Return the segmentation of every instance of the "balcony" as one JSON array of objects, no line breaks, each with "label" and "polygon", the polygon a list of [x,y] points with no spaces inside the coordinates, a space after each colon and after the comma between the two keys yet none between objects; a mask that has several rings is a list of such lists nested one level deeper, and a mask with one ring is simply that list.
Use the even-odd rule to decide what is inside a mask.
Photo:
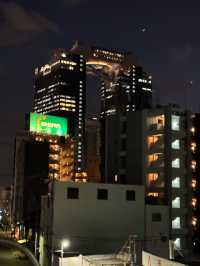
[{"label": "balcony", "polygon": [[[152,168],[163,168],[164,166],[164,155],[162,154],[152,154],[154,155],[149,155],[149,166],[150,170]],[[152,158],[153,156],[153,160]]]},{"label": "balcony", "polygon": [[164,130],[164,124],[158,123],[154,123],[156,124],[152,124],[149,126],[149,130],[152,131],[160,131]]},{"label": "balcony", "polygon": [[148,136],[148,140],[149,152],[154,153],[156,151],[160,151],[164,149],[164,139],[163,135],[157,135],[153,136]]}]

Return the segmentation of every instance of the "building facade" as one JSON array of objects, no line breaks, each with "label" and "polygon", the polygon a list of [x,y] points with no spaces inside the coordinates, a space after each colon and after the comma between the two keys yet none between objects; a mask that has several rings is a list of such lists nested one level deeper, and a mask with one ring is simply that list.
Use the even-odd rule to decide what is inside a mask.
[{"label": "building facade", "polygon": [[198,113],[192,115],[191,137],[191,150],[192,156],[191,160],[192,174],[192,184],[191,182],[192,190],[192,200],[191,202],[192,214],[193,242],[193,250],[195,253],[199,253],[200,249],[200,192],[200,184],[199,180],[200,170],[200,114]]},{"label": "building facade", "polygon": [[68,182],[62,183],[54,181],[51,195],[42,198],[42,204],[41,228],[40,239],[40,265],[47,265],[47,258],[52,259],[52,255],[57,252],[60,248],[62,240],[67,239],[71,242],[67,250],[67,252],[78,254],[107,254],[119,251],[131,234],[137,234],[138,239],[144,239],[144,190],[143,186],[121,185],[90,183],[72,183]]},{"label": "building facade", "polygon": [[101,140],[101,145],[100,149],[101,159],[100,169],[102,182],[104,182],[108,179],[106,170],[109,156],[107,148],[111,142],[107,142],[110,129],[108,120],[112,120],[112,128],[117,128],[119,122],[118,120],[120,116],[126,116],[130,113],[136,110],[141,110],[152,106],[152,77],[146,73],[138,63],[133,54],[129,52],[121,52],[114,50],[91,46],[86,46],[78,42],[77,41],[71,51],[75,53],[84,55],[85,59],[86,59],[87,73],[94,75],[100,80],[101,84],[100,90],[101,96],[100,126]]},{"label": "building facade", "polygon": [[101,181],[100,168],[100,159],[101,161],[100,154],[100,123],[98,119],[97,118],[93,118],[91,119],[87,119],[85,122],[85,131],[86,135],[85,137],[86,165],[86,169],[88,180],[92,180],[92,182],[99,182]]},{"label": "building facade", "polygon": [[[19,225],[21,232],[25,229],[25,233],[18,238],[28,237],[32,231],[31,235],[34,239],[35,234],[39,229],[41,206],[41,196],[48,193],[49,182],[55,179],[61,182],[63,181],[74,180],[74,139],[66,135],[60,136],[63,131],[62,127],[67,128],[62,124],[62,120],[65,124],[65,119],[61,120],[54,116],[39,115],[36,113],[31,113],[26,121],[27,125],[27,130],[17,135],[15,140],[14,161],[14,181],[13,204],[13,212],[12,216],[14,225]],[[58,131],[59,135],[56,135]]]},{"label": "building facade", "polygon": [[54,54],[49,63],[35,70],[35,87],[34,104],[33,108],[34,112],[59,116],[68,118],[69,124],[69,134],[75,138],[75,172],[80,174],[83,170],[85,162],[84,149],[85,125],[86,89],[86,65],[85,60],[82,55],[77,55],[65,52],[67,51],[57,50]]},{"label": "building facade", "polygon": [[192,172],[190,147],[191,137],[190,133],[191,123],[191,113],[182,109],[175,105],[170,105],[147,110],[142,112],[142,143],[144,156],[143,157],[142,168],[141,172],[143,173],[142,177],[146,188],[146,201],[151,204],[166,204],[170,207],[169,212],[170,239],[174,241],[174,245],[178,252],[177,257],[181,254],[187,257],[191,255],[191,247],[192,243],[191,239],[192,225],[191,199],[192,193],[191,187],[192,181]]},{"label": "building facade", "polygon": [[12,200],[13,188],[12,186],[9,186],[5,187],[0,187],[0,223],[6,226],[11,224],[11,220],[12,206]]},{"label": "building facade", "polygon": [[153,205],[169,205],[169,216],[170,226],[169,235],[171,240],[175,241],[176,247],[186,255],[191,251],[192,217],[192,210],[191,206],[192,196],[192,180],[193,162],[191,165],[191,151],[190,153],[191,137],[190,131],[191,125],[191,113],[173,105],[162,106],[129,113],[128,115],[120,115],[116,117],[111,116],[107,118],[106,135],[108,145],[106,147],[106,160],[107,164],[105,167],[107,183],[118,183],[144,185],[145,191],[146,203]]}]

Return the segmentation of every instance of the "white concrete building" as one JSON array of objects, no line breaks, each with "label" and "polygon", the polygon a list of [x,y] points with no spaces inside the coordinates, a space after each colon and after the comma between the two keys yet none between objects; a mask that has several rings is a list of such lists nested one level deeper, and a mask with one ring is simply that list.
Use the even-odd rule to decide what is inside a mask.
[{"label": "white concrete building", "polygon": [[40,264],[46,266],[52,260],[53,254],[60,253],[62,240],[67,239],[70,241],[70,245],[64,253],[87,254],[97,254],[114,253],[118,252],[130,235],[137,235],[138,239],[144,239],[144,218],[145,214],[144,199],[144,187],[131,185],[119,185],[95,183],[78,183],[64,182],[60,183],[55,181],[52,185],[52,191],[51,195],[43,197],[42,204],[40,245],[39,249],[40,253]]}]

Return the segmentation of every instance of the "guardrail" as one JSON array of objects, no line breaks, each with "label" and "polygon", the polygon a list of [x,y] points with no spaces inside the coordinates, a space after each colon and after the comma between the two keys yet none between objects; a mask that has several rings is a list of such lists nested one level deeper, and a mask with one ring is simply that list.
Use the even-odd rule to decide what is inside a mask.
[{"label": "guardrail", "polygon": [[8,247],[12,247],[16,248],[24,253],[28,258],[32,264],[34,266],[40,266],[40,265],[35,257],[31,251],[27,248],[22,246],[16,242],[15,241],[0,239],[0,246],[1,244]]}]

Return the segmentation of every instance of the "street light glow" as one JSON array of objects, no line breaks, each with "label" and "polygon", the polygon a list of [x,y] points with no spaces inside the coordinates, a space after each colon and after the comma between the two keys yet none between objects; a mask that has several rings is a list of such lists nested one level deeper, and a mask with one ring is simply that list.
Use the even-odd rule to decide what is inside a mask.
[{"label": "street light glow", "polygon": [[68,240],[63,240],[62,243],[62,248],[68,248],[70,245],[70,241]]}]

